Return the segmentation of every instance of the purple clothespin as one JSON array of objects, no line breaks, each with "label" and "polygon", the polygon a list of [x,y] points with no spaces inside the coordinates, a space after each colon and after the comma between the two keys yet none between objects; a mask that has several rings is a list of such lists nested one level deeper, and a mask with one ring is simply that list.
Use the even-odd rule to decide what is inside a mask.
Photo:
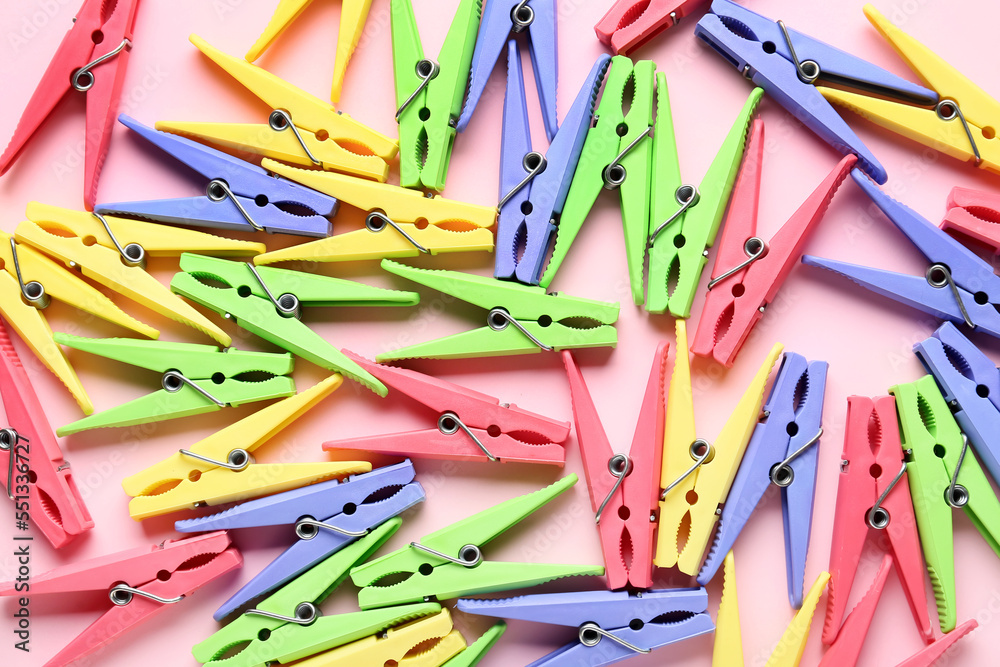
[{"label": "purple clothespin", "polygon": [[843,155],[854,153],[865,172],[880,184],[887,182],[887,174],[882,166],[822,94],[820,86],[832,83],[844,88],[872,93],[933,108],[939,99],[937,93],[898,77],[868,62],[787,27],[780,21],[774,21],[728,0],[714,0],[710,11],[696,25],[695,34],[711,46],[749,80],[761,87],[790,113]]},{"label": "purple clothespin", "polygon": [[548,594],[536,594],[503,599],[460,599],[456,607],[465,613],[574,627],[578,628],[578,641],[569,644],[532,663],[527,667],[576,667],[580,665],[595,667],[612,664],[687,639],[714,631],[715,627],[707,612],[707,594],[704,588],[694,589],[651,590],[632,595],[625,591],[588,591]]},{"label": "purple clothespin", "polygon": [[508,44],[508,75],[504,109],[501,148],[500,197],[496,247],[495,278],[516,280],[524,284],[537,285],[544,269],[546,256],[576,168],[593,114],[597,93],[610,63],[610,56],[599,56],[548,149],[545,155],[532,151],[520,58],[516,43],[512,39]]},{"label": "purple clothespin", "polygon": [[852,177],[892,222],[928,260],[928,268],[921,277],[903,274],[805,255],[802,259],[804,264],[829,269],[872,291],[942,319],[966,324],[970,327],[1000,337],[1000,277],[994,274],[992,266],[942,230],[906,206],[890,198],[859,171],[853,170]]},{"label": "purple clothespin", "polygon": [[[558,129],[556,101],[557,81],[557,58],[556,13],[554,0],[531,0],[530,4],[522,0],[490,0],[486,5],[480,25],[472,61],[468,95],[457,126],[458,131],[463,131],[469,122],[483,93],[505,43],[512,34],[527,33],[534,74],[547,137],[551,142]],[[508,68],[510,64],[511,53],[517,53],[516,43],[511,39],[508,49]]]},{"label": "purple clothespin", "polygon": [[135,217],[164,223],[246,231],[262,231],[312,237],[327,237],[331,231],[330,217],[338,211],[338,201],[334,198],[293,182],[272,175],[262,168],[181,136],[159,131],[141,124],[123,113],[118,119],[121,123],[202,175],[208,182],[205,195],[198,197],[102,204],[95,207],[95,213]]},{"label": "purple clothespin", "polygon": [[278,525],[294,525],[298,540],[221,606],[214,615],[215,620],[222,620],[246,603],[277,588],[326,557],[368,533],[373,528],[424,500],[425,494],[420,484],[414,480],[415,472],[411,462],[407,461],[353,476],[344,482],[333,480],[250,501],[213,515],[176,522],[175,529],[180,532],[195,532]]},{"label": "purple clothespin", "polygon": [[821,425],[828,363],[823,361],[810,362],[798,354],[786,352],[777,376],[726,500],[713,546],[697,578],[699,584],[706,585],[715,576],[769,485],[774,484],[782,490],[788,595],[792,606],[798,610],[802,604],[805,567],[811,529],[818,459],[818,444],[822,431]]}]

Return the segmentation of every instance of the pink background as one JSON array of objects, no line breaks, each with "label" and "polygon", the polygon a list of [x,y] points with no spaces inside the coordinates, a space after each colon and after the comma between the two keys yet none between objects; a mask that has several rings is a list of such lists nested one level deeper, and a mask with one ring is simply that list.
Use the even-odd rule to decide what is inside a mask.
[{"label": "pink background", "polygon": [[[814,527],[806,586],[827,566],[847,394],[879,395],[894,383],[914,380],[924,374],[909,348],[937,326],[934,320],[808,268],[796,268],[731,371],[696,359],[693,366],[699,434],[712,440],[772,343],[830,363]],[[159,120],[264,122],[268,109],[187,43],[192,31],[229,54],[242,55],[265,27],[275,0],[144,0],[121,109],[147,125]],[[120,480],[255,410],[260,405],[140,428],[84,432],[61,441],[97,526],[57,554],[36,531],[33,572],[172,537],[173,515],[138,523],[129,519]],[[671,318],[648,315],[630,303],[616,197],[604,196],[596,207],[553,287],[573,294],[622,303],[618,348],[577,354],[613,444],[628,446],[655,345],[674,336]],[[750,86],[692,35],[696,16],[640,52],[668,74],[684,180],[699,182]],[[210,613],[289,544],[286,529],[234,532],[246,560],[243,570],[215,582],[147,625],[122,637],[93,661],[100,665],[195,664],[188,648],[218,628]],[[786,601],[779,495],[771,491],[736,545],[746,664],[763,665],[793,614]],[[416,469],[429,497],[382,553],[503,500],[537,489],[561,476],[554,468],[419,462]],[[64,102],[0,186],[4,230],[13,231],[30,199],[73,208],[81,206],[83,98]],[[261,450],[260,461],[327,460],[319,445],[329,439],[431,426],[426,412],[402,398],[383,402],[350,382]],[[995,63],[982,55],[995,37],[998,10],[990,0],[882,0],[879,9],[975,81],[998,93]],[[8,136],[76,10],[77,0],[8,0],[0,5],[0,66],[6,103],[0,107],[0,136]],[[305,320],[339,345],[369,355],[480,325],[481,311],[443,302],[426,290],[422,306],[411,309],[350,309],[309,312]],[[765,97],[760,109],[770,139],[763,179],[760,224],[766,239],[783,223],[840,157]],[[890,192],[934,221],[940,219],[951,186],[996,188],[995,178],[848,116],[849,121],[888,169]],[[571,419],[569,395],[558,354],[500,360],[424,361],[409,365],[554,417]],[[487,548],[488,558],[598,564],[602,557],[583,483]],[[806,248],[809,253],[922,273],[924,261],[886,221],[865,216],[866,198],[848,181]],[[1000,569],[993,553],[966,519],[955,520],[959,622],[976,617],[982,628],[959,644],[949,665],[980,666],[997,662],[992,641],[1000,608]],[[390,136],[395,134],[388,0],[376,0],[344,85],[341,109]],[[752,8],[908,77],[914,76],[862,16],[860,0],[832,3],[755,0]],[[99,202],[197,195],[204,184],[118,126],[100,186]],[[328,98],[340,3],[316,2],[259,63],[323,99]],[[501,108],[505,79],[500,65],[468,130],[457,142],[447,196],[486,205],[496,202]],[[12,650],[11,619],[0,620],[0,663],[39,666],[105,609],[106,597],[37,597],[32,603],[32,654]],[[601,47],[591,29],[609,2],[571,0],[559,3],[560,119]],[[865,667],[893,666],[922,646],[897,579],[891,576],[859,663]],[[99,410],[115,405],[157,387],[156,377],[83,354],[69,354]],[[571,629],[516,622],[482,664],[491,667],[526,664],[575,637]],[[54,427],[80,417],[76,403],[18,342]],[[707,635],[633,660],[630,665],[710,666],[713,638]],[[430,55],[436,55],[456,3],[415,2],[423,40]],[[100,322],[76,326],[76,311],[56,303],[46,312],[54,330],[100,337],[126,333]],[[412,290],[369,263],[320,266],[323,273]],[[490,274],[493,256],[470,254],[435,257],[417,264]],[[163,340],[209,341],[119,297],[124,309],[163,330]],[[0,580],[12,577],[13,513],[5,500],[0,511]],[[851,604],[867,589],[882,553],[869,542]],[[353,609],[355,589],[348,582],[323,607],[330,613]],[[457,624],[471,642],[488,626],[488,619],[456,615]],[[300,360],[294,374],[302,389],[324,376],[320,369]],[[817,664],[823,597],[803,665]],[[223,322],[242,348],[269,349],[262,341]],[[176,260],[157,260],[150,268],[165,284],[176,269]],[[358,211],[345,210],[335,220],[338,232],[360,225]],[[535,147],[545,149],[541,118],[531,105]],[[583,473],[574,436],[565,472]],[[688,582],[672,573],[659,572],[657,585],[678,586]],[[976,340],[996,359],[1000,344],[980,337]],[[720,589],[719,576],[709,587],[713,616]],[[561,583],[557,588],[602,586],[595,580]],[[703,302],[703,288],[694,305],[692,333]],[[278,248],[286,239],[254,237]],[[14,611],[12,601],[1,602],[3,617]]]}]

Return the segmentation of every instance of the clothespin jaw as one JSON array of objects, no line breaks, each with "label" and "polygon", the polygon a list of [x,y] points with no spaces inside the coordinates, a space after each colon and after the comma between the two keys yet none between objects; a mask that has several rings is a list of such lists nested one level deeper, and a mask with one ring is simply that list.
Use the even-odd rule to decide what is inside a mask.
[{"label": "clothespin jaw", "polygon": [[[293,359],[290,354],[259,353],[235,350],[222,351],[213,346],[113,338],[92,339],[57,332],[53,338],[58,344],[163,374],[160,390],[58,428],[56,434],[62,436],[94,428],[136,425],[216,411],[224,407],[289,396],[295,392],[294,379],[286,376],[292,371]],[[253,379],[243,380],[240,376],[249,375]],[[262,373],[268,375],[264,380],[257,376]]]},{"label": "clothespin jaw", "polygon": [[139,0],[123,0],[110,5],[102,0],[85,0],[73,20],[73,25],[64,37],[29,102],[6,149],[0,159],[0,176],[7,171],[58,104],[70,90],[86,93],[86,128],[84,143],[84,205],[89,210],[93,209],[99,178],[109,146],[133,40],[133,30]]},{"label": "clothespin jaw", "polygon": [[877,606],[893,563],[893,557],[885,553],[873,582],[863,597],[847,616],[834,642],[824,654],[819,667],[855,667],[857,663]]},{"label": "clothespin jaw", "polygon": [[[582,375],[569,351],[562,352],[570,386],[575,424],[592,504],[601,541],[609,589],[620,589],[629,584],[638,589],[651,588],[654,539],[660,487],[654,476],[660,467],[663,448],[664,398],[668,344],[661,341],[656,350],[631,447],[627,453],[615,453],[610,444]],[[631,554],[630,563],[626,564],[625,554],[628,549]]]},{"label": "clothespin jaw", "polygon": [[945,635],[909,658],[900,663],[895,667],[933,667],[957,641],[978,628],[978,622],[974,619],[965,622],[954,630]]},{"label": "clothespin jaw", "polygon": [[829,572],[821,572],[804,599],[802,606],[797,612],[789,624],[767,662],[765,667],[799,667],[808,639],[813,616],[819,601],[830,578]]},{"label": "clothespin jaw", "polygon": [[679,23],[707,0],[617,0],[595,26],[595,32],[599,40],[618,55],[625,55],[638,49],[653,39],[663,31]]},{"label": "clothespin jaw", "polygon": [[566,452],[563,445],[569,436],[570,424],[524,410],[512,404],[501,404],[499,399],[411,370],[374,363],[348,351],[344,351],[348,357],[389,387],[423,404],[437,415],[435,428],[396,434],[371,436],[326,442],[322,447],[326,450],[357,450],[436,459],[485,462],[513,462],[564,465]]},{"label": "clothespin jaw", "polygon": [[[31,506],[43,511],[32,512],[30,517],[34,524],[55,548],[59,549],[95,525],[75,483],[69,464],[64,458],[38,397],[10,339],[4,323],[0,319],[0,394],[6,419],[5,426],[0,432],[0,471],[10,472],[0,477],[0,485],[16,503],[26,498]],[[30,481],[29,473],[34,473],[34,482]]]},{"label": "clothespin jaw", "polygon": [[[335,103],[339,100],[348,64],[361,36],[371,5],[371,0],[342,0],[337,44],[331,93],[331,101]],[[300,14],[311,4],[312,0],[279,0],[279,4],[264,31],[247,53],[245,59],[249,62],[255,62]]]},{"label": "clothespin jaw", "polygon": [[486,326],[459,334],[381,354],[376,357],[378,362],[409,358],[462,358],[524,354],[567,349],[616,346],[617,333],[613,325],[617,320],[619,305],[553,293],[549,295],[543,288],[501,281],[481,276],[452,271],[418,269],[383,259],[381,268],[489,311]]},{"label": "clothespin jaw", "polygon": [[735,563],[734,553],[730,551],[724,559],[723,572],[723,586],[721,599],[717,615],[712,667],[726,667],[744,665],[744,660],[737,593]]},{"label": "clothespin jaw", "polygon": [[498,621],[474,642],[456,656],[444,663],[443,667],[475,667],[502,636],[506,629],[506,622]]},{"label": "clothespin jaw", "polygon": [[425,58],[410,0],[391,0],[390,11],[395,89],[399,130],[400,182],[403,187],[439,192],[444,189],[458,121],[466,91],[482,8],[482,0],[460,0],[454,17],[436,61]]},{"label": "clothespin jaw", "polygon": [[154,128],[197,139],[219,146],[251,153],[298,165],[340,171],[385,182],[388,174],[388,161],[398,153],[398,145],[391,139],[340,112],[332,106],[259,67],[221,52],[196,35],[191,35],[190,40],[198,49],[272,109],[266,124],[199,123],[195,122],[157,122]]},{"label": "clothespin jaw", "polygon": [[956,625],[956,597],[953,528],[953,510],[961,508],[989,545],[1000,555],[1000,503],[961,431],[933,376],[928,375],[913,383],[896,385],[889,390],[895,396],[903,448],[922,548],[937,605],[939,622],[942,632],[952,632]]},{"label": "clothespin jaw", "polygon": [[[572,474],[545,488],[501,503],[435,532],[393,553],[355,568],[351,573],[352,581],[362,589],[359,593],[359,603],[362,610],[435,598],[441,600],[476,594],[522,588],[569,576],[604,575],[604,568],[588,566],[491,562],[483,559],[481,547],[522,520],[574,485],[578,478]],[[404,581],[389,585],[380,583],[386,576],[410,574]]]},{"label": "clothespin jaw", "polygon": [[971,239],[990,248],[995,255],[1000,253],[1000,227],[997,223],[1000,219],[1000,196],[993,193],[955,186],[950,192],[947,202],[948,210],[940,226],[945,231]]},{"label": "clothespin jaw", "polygon": [[756,109],[763,95],[763,89],[753,88],[699,186],[684,184],[681,179],[666,77],[660,72],[657,76],[657,112],[654,131],[652,180],[649,237],[649,275],[645,309],[653,313],[669,312],[675,317],[688,318],[707,258],[708,249],[715,241],[736,177]]},{"label": "clothespin jaw", "polygon": [[[684,320],[677,320],[677,353],[668,396],[664,451],[659,487],[665,489],[660,498],[659,523],[655,564],[660,567],[679,567],[682,572],[693,576],[698,572],[718,516],[717,510],[725,501],[759,416],[767,379],[783,348],[779,342],[774,345],[713,444],[695,436],[686,327]],[[687,536],[679,534],[683,525],[688,525]]]},{"label": "clothespin jaw", "polygon": [[265,158],[262,163],[268,170],[336,198],[340,201],[366,212],[365,228],[259,255],[253,259],[258,266],[283,261],[340,261],[411,257],[427,254],[470,251],[492,251],[494,246],[492,228],[496,221],[496,209],[447,199],[439,196],[426,197],[417,191],[335,173],[289,167]]},{"label": "clothespin jaw", "polygon": [[1000,103],[921,43],[895,26],[870,3],[863,7],[865,15],[873,26],[929,88],[937,93],[929,104],[908,104],[830,88],[819,88],[827,100],[856,112],[864,118],[921,144],[931,147],[959,160],[1000,174],[1000,147],[996,140],[996,119],[1000,117]]}]

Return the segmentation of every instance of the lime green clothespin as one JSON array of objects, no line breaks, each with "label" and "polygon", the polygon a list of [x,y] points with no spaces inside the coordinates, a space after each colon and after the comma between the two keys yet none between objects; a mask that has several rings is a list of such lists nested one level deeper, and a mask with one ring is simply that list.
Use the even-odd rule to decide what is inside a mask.
[{"label": "lime green clothespin", "polygon": [[504,633],[506,629],[505,621],[499,621],[488,629],[485,633],[463,651],[441,666],[444,667],[475,667],[496,643]]}]

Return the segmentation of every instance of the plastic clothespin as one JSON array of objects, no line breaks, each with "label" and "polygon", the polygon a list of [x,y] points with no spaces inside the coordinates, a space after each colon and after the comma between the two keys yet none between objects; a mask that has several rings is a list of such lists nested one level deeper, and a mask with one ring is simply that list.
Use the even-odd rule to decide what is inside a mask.
[{"label": "plastic clothespin", "polygon": [[[155,130],[139,123],[123,113],[118,120],[140,136],[198,173],[208,181],[204,195],[198,197],[102,204],[94,208],[97,214],[134,217],[157,222],[241,231],[262,231],[312,237],[326,237],[332,228],[328,218],[337,212],[338,204],[336,199],[286,180],[273,177],[262,168],[184,137]],[[266,252],[264,245],[259,244],[258,252]]]},{"label": "plastic clothespin", "polygon": [[597,58],[561,125],[544,154],[532,148],[520,54],[515,40],[508,42],[508,65],[501,140],[497,242],[494,277],[535,285],[541,280],[547,256],[567,199],[568,193],[594,113],[594,108],[600,87],[610,63],[610,57],[603,55]]},{"label": "plastic clothespin", "polygon": [[294,526],[295,542],[215,611],[215,618],[220,621],[250,601],[260,597],[283,585],[330,555],[346,548],[357,540],[376,531],[381,525],[426,499],[424,491],[416,480],[412,464],[408,461],[352,476],[343,481],[332,480],[250,501],[215,514],[176,522],[175,527],[180,533],[279,525]]},{"label": "plastic clothespin", "polygon": [[956,597],[953,522],[953,510],[961,509],[995,552],[1000,556],[1000,503],[953,416],[933,377],[928,375],[913,383],[896,385],[890,389],[896,400],[902,443],[921,543],[937,606],[940,629],[946,633],[953,631],[956,625]]},{"label": "plastic clothespin", "polygon": [[0,479],[8,497],[16,503],[27,499],[30,506],[37,509],[29,514],[33,523],[55,548],[59,549],[95,525],[76,485],[69,463],[65,460],[37,395],[10,339],[4,323],[0,319],[0,390],[6,422],[0,433]]},{"label": "plastic clothespin", "polygon": [[711,357],[727,367],[732,367],[738,354],[753,328],[761,318],[797,262],[810,235],[822,219],[834,196],[856,163],[856,159],[852,154],[843,158],[768,242],[757,231],[758,206],[764,146],[763,121],[757,120],[751,130],[747,158],[733,193],[706,298],[692,348],[695,355]]},{"label": "plastic clothespin", "polygon": [[255,268],[252,263],[230,261],[186,253],[180,259],[180,271],[171,279],[170,290],[234,321],[242,328],[319,366],[345,375],[361,383],[383,397],[387,391],[381,383],[300,320],[302,308],[325,306],[409,306],[420,302],[417,293],[383,289],[332,277],[269,267]]},{"label": "plastic clothespin", "polygon": [[[348,64],[362,34],[370,8],[372,0],[342,0],[339,27],[331,93],[331,99],[335,104],[339,100]],[[246,54],[245,59],[250,62],[256,61],[300,14],[311,4],[312,0],[279,0],[277,8],[262,34]]]},{"label": "plastic clothespin", "polygon": [[822,571],[805,597],[801,607],[790,622],[767,662],[765,667],[799,667],[808,639],[812,620],[819,601],[830,578],[830,574]]},{"label": "plastic clothespin", "polygon": [[954,187],[949,194],[947,204],[948,210],[940,226],[944,230],[973,240],[990,248],[995,255],[1000,253],[1000,200],[1000,195],[962,187]]},{"label": "plastic clothespin", "polygon": [[830,91],[822,84],[835,83],[841,87],[870,92],[931,107],[938,102],[938,95],[933,91],[914,84],[868,62],[785,26],[784,22],[771,20],[729,0],[713,0],[711,10],[696,25],[695,34],[720,54],[746,78],[763,89],[796,118],[843,155],[854,153],[858,158],[860,168],[879,184],[887,181],[885,169],[823,96]]},{"label": "plastic clothespin", "polygon": [[30,245],[68,267],[164,316],[197,329],[228,348],[232,341],[226,333],[170,291],[144,269],[146,257],[176,256],[187,250],[211,254],[234,255],[256,254],[263,246],[259,244],[227,239],[195,231],[59,208],[32,202],[27,207],[28,220],[19,224],[15,231],[15,238],[18,243]]},{"label": "plastic clothespin", "polygon": [[402,519],[394,518],[376,528],[372,532],[292,578],[277,591],[192,648],[196,661],[214,667],[262,667],[266,665],[285,664],[386,630],[390,627],[439,612],[442,607],[436,603],[425,603],[328,616],[322,615],[319,606],[347,577],[351,567],[368,559],[402,526]]},{"label": "plastic clothespin", "polygon": [[822,416],[828,363],[823,361],[808,362],[802,355],[786,352],[727,498],[719,522],[719,527],[708,556],[698,576],[699,585],[707,585],[713,578],[769,486],[773,484],[781,489],[784,530],[788,595],[792,607],[798,609],[802,603],[806,560],[810,538],[817,473],[819,440],[822,434]]},{"label": "plastic clothespin", "polygon": [[329,441],[322,446],[326,450],[356,450],[437,459],[484,462],[491,461],[564,465],[566,453],[563,445],[569,437],[570,424],[524,410],[513,404],[501,403],[497,398],[411,370],[374,363],[345,349],[347,356],[379,380],[398,392],[422,404],[437,416],[436,427],[408,432]]},{"label": "plastic clothespin", "polygon": [[938,639],[932,644],[900,663],[895,667],[932,667],[937,664],[938,659],[944,656],[947,651],[959,640],[979,627],[978,622],[974,620],[969,620],[959,626],[953,631]]},{"label": "plastic clothespin", "polygon": [[446,662],[442,667],[475,667],[496,643],[504,633],[506,629],[506,622],[498,621],[474,642],[460,653]]},{"label": "plastic clothespin", "polygon": [[656,350],[629,453],[616,453],[609,441],[581,372],[569,351],[562,352],[570,388],[577,437],[583,459],[588,488],[603,551],[608,587],[612,589],[620,589],[628,585],[638,589],[652,588],[653,550],[660,488],[655,472],[660,469],[663,449],[664,400],[668,343],[661,341]]},{"label": "plastic clothespin", "polygon": [[888,553],[884,555],[874,580],[867,592],[847,616],[834,642],[824,654],[818,667],[855,667],[857,663],[877,606],[893,563],[893,557]]},{"label": "plastic clothespin", "polygon": [[698,187],[682,182],[666,76],[662,73],[657,73],[657,108],[653,144],[653,160],[648,249],[649,275],[645,308],[648,312],[659,313],[669,312],[675,317],[688,318],[707,258],[708,249],[715,241],[745,147],[749,126],[763,93],[762,89],[756,88],[752,90]]},{"label": "plastic clothespin", "polygon": [[924,83],[937,93],[932,99],[898,99],[875,97],[834,88],[821,87],[820,91],[828,101],[856,112],[864,118],[915,141],[960,160],[995,173],[1000,173],[1000,145],[996,138],[996,126],[1000,113],[1000,103],[922,44],[895,26],[871,4],[866,4],[863,9],[865,16]]},{"label": "plastic clothespin", "polygon": [[565,258],[568,251],[602,190],[618,190],[619,194],[629,276],[633,300],[637,304],[643,303],[643,268],[648,238],[653,142],[649,135],[653,128],[655,62],[648,60],[633,62],[624,56],[614,56],[605,78],[599,105],[593,115],[596,121],[588,130],[559,220],[552,255],[540,282],[542,286],[548,287]]},{"label": "plastic clothespin", "polygon": [[712,667],[741,667],[745,664],[742,643],[736,581],[735,562],[734,554],[731,550],[724,559],[722,593],[716,620],[715,638],[714,642]]},{"label": "plastic clothespin", "polygon": [[296,87],[264,69],[221,52],[196,35],[190,35],[190,41],[204,54],[272,109],[265,124],[208,123],[190,122],[156,122],[156,129],[180,134],[223,147],[303,166],[340,171],[385,182],[389,169],[388,162],[399,152],[396,142],[339,111],[331,105]]},{"label": "plastic clothespin", "polygon": [[161,373],[161,389],[113,408],[89,416],[57,429],[57,435],[63,436],[94,428],[130,426],[212,412],[226,407],[290,396],[295,392],[294,380],[290,377],[294,362],[292,355],[242,351],[231,348],[224,351],[210,345],[151,341],[117,338],[93,339],[56,332],[54,339],[56,343],[123,363]]},{"label": "plastic clothespin", "polygon": [[919,632],[927,643],[934,639],[927,609],[923,560],[909,487],[906,462],[900,447],[895,400],[892,396],[876,397],[849,396],[846,422],[844,447],[841,460],[830,563],[830,588],[822,643],[829,645],[837,638],[848,607],[848,601],[867,536],[871,529],[884,532],[879,541],[895,558],[898,573]]},{"label": "plastic clothespin", "polygon": [[[487,1],[479,28],[471,63],[468,95],[457,124],[459,133],[466,128],[486,88],[488,81],[503,50],[505,43],[517,43],[510,37],[526,33],[546,134],[551,143],[558,129],[556,98],[557,94],[557,13],[554,0],[495,0]],[[508,49],[508,59],[511,53]]]},{"label": "plastic clothespin", "polygon": [[463,358],[525,354],[556,350],[595,347],[614,347],[617,343],[617,331],[613,326],[619,315],[619,305],[555,293],[549,295],[543,288],[523,285],[455,271],[418,269],[384,259],[381,265],[383,269],[489,311],[486,325],[476,329],[381,354],[376,357],[378,362],[411,358]]},{"label": "plastic clothespin", "polygon": [[[602,576],[605,568],[593,566],[498,562],[483,559],[482,546],[495,538],[573,486],[579,480],[574,473],[543,489],[505,501],[426,536],[393,553],[353,569],[351,575],[353,582],[360,587],[359,604],[362,609],[367,609],[430,599],[444,600],[470,595],[534,586],[554,579],[572,576]],[[399,583],[381,583],[387,576]]]},{"label": "plastic clothespin", "polygon": [[844,276],[866,289],[939,318],[965,324],[972,328],[1000,338],[1000,276],[995,275],[991,265],[936,226],[905,205],[892,199],[855,169],[852,175],[860,187],[927,260],[928,267],[922,275],[916,276],[805,255],[802,259],[803,263],[824,268]]},{"label": "plastic clothespin", "polygon": [[85,0],[73,20],[73,24],[64,37],[31,98],[18,124],[14,135],[0,159],[0,175],[7,171],[58,104],[70,90],[86,93],[86,131],[84,137],[84,205],[90,211],[95,202],[99,178],[109,147],[133,40],[133,29],[139,0],[123,0],[110,4],[105,0]]},{"label": "plastic clothespin", "polygon": [[581,665],[600,667],[645,654],[674,643],[712,632],[716,628],[707,612],[707,593],[704,588],[692,589],[650,590],[637,593],[604,591],[581,591],[565,593],[534,594],[502,599],[460,599],[456,605],[459,610],[468,613],[578,628],[578,639],[531,663],[533,667],[576,667]]},{"label": "plastic clothespin", "polygon": [[660,483],[661,488],[657,547],[654,562],[660,568],[679,567],[680,571],[693,576],[697,574],[717,520],[750,439],[760,413],[766,383],[772,368],[784,349],[780,342],[774,345],[714,442],[710,443],[696,434],[690,372],[690,364],[685,320],[679,319],[676,323],[676,356],[667,399],[665,437]]},{"label": "plastic clothespin", "polygon": [[264,167],[280,175],[332,196],[365,212],[365,228],[265,253],[254,258],[256,265],[299,260],[315,262],[345,261],[411,257],[427,254],[474,251],[492,251],[494,246],[492,228],[496,221],[496,209],[447,199],[439,196],[427,197],[416,191],[388,184],[369,181],[336,173],[290,167],[265,158],[262,162]]},{"label": "plastic clothespin", "polygon": [[399,126],[400,183],[403,187],[440,192],[444,188],[456,134],[456,128],[465,97],[482,9],[483,0],[459,0],[458,7],[436,61],[424,56],[411,0],[390,0],[390,14],[396,109],[395,116]]},{"label": "plastic clothespin", "polygon": [[649,42],[663,31],[679,23],[706,2],[706,0],[617,0],[595,26],[595,32],[599,40],[617,54],[626,55]]},{"label": "plastic clothespin", "polygon": [[60,667],[98,651],[129,629],[165,611],[192,594],[199,588],[242,565],[242,558],[224,531],[178,540],[167,540],[157,545],[145,546],[63,566],[31,578],[29,591],[20,591],[15,582],[0,583],[0,596],[28,596],[71,593],[89,591],[102,592],[110,598],[111,608],[45,663],[45,667]]},{"label": "plastic clothespin", "polygon": [[151,466],[122,480],[123,489],[132,499],[129,504],[129,514],[136,521],[182,510],[243,500],[295,488],[333,477],[370,470],[370,465],[363,462],[307,463],[291,464],[260,464],[255,462],[252,453],[339,387],[343,379],[336,373],[308,389],[266,407],[240,420]]}]

